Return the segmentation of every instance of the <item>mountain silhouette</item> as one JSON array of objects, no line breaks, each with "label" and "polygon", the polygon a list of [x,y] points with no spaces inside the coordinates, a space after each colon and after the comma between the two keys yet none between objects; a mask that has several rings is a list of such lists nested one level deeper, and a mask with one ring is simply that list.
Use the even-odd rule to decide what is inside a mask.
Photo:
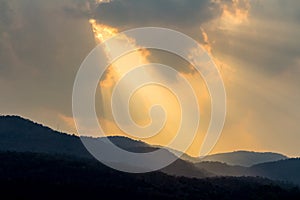
[{"label": "mountain silhouette", "polygon": [[[207,156],[202,162],[195,163],[196,158],[193,159],[194,163],[182,159],[179,159],[170,165],[160,171],[170,175],[192,177],[199,178],[217,176],[257,176],[266,177],[275,180],[279,180],[288,181],[293,183],[300,184],[300,179],[298,171],[300,168],[299,159],[287,159],[287,157],[280,154],[272,153],[261,153],[241,151],[219,154]],[[94,159],[84,146],[79,137],[55,131],[49,128],[18,116],[0,116],[0,151],[43,153],[54,155],[60,154],[61,155],[75,156],[79,158]],[[108,137],[112,142],[121,148],[133,152],[149,152],[157,150],[157,147],[152,146],[141,141],[137,141],[124,137],[115,136],[117,137]],[[98,142],[102,143],[102,138],[89,138]],[[170,152],[166,150],[166,153],[170,156],[175,156]],[[253,163],[261,163],[256,165],[248,166]],[[188,159],[188,155],[185,155],[184,159]],[[271,160],[276,160],[273,162],[267,162]]]},{"label": "mountain silhouette", "polygon": [[49,128],[26,119],[16,116],[2,116],[0,119],[0,151],[30,152],[40,153],[59,154],[64,154],[77,156],[82,157],[91,157],[87,150],[85,149],[80,140],[77,136],[64,134],[53,130]]},{"label": "mountain silhouette", "polygon": [[276,153],[269,152],[263,153],[259,152],[241,151],[234,151],[236,152],[222,153],[210,155],[209,155],[200,160],[202,161],[201,162],[209,161],[210,162],[218,162],[225,163],[229,165],[235,165],[248,167],[253,165],[267,162],[271,162],[281,160],[289,158],[288,157],[284,155]]},{"label": "mountain silhouette", "polygon": [[[0,116],[0,151],[25,152],[40,153],[53,154],[51,155],[60,154],[85,158],[93,159],[90,153],[86,150],[79,137],[55,131],[49,128],[18,116]],[[168,174],[172,175],[201,178],[204,177],[212,176],[212,174],[198,168],[191,163],[178,159],[178,160],[161,170]],[[140,141],[137,141],[124,137],[115,136],[117,137],[109,137],[110,141],[120,148],[133,152],[150,152],[158,149]],[[97,141],[101,146],[102,138],[88,138],[91,140]],[[166,154],[169,156],[175,156],[170,152],[166,150]]]},{"label": "mountain silhouette", "polygon": [[254,165],[250,167],[236,166],[232,166],[225,163],[215,162],[202,162],[195,164],[199,169],[205,170],[214,174],[218,176],[252,176],[256,177],[256,176],[268,178],[273,180],[277,180],[289,182],[300,186],[300,158],[293,158],[291,159],[282,160],[278,161],[270,162]]},{"label": "mountain silhouette", "polygon": [[[231,166],[223,163],[209,162],[193,163],[180,159],[160,171],[142,174],[131,174],[119,172],[104,165],[92,157],[82,144],[79,137],[58,132],[29,120],[16,116],[1,116],[0,121],[0,191],[3,196],[8,196],[12,199],[52,199],[58,196],[62,198],[81,199],[85,198],[124,199],[213,199],[272,199],[300,199],[300,190],[296,186],[263,178],[253,177],[214,177],[219,175],[242,176],[260,176],[297,183],[297,175],[292,178],[281,179],[287,175],[294,176],[299,168],[299,159],[293,159],[255,165],[251,167]],[[149,152],[158,148],[142,142],[123,137],[108,137],[111,141],[121,148],[134,152]],[[103,138],[88,138],[101,143]],[[213,163],[216,168],[211,168]],[[169,152],[170,156],[175,156]],[[293,169],[284,171],[286,169]]]},{"label": "mountain silhouette", "polygon": [[298,184],[300,187],[300,158],[291,158],[293,159],[289,159],[272,162],[264,163],[256,165],[253,166],[249,168],[249,170],[248,174],[251,175],[259,176],[269,178],[275,180],[287,181],[290,182]]}]

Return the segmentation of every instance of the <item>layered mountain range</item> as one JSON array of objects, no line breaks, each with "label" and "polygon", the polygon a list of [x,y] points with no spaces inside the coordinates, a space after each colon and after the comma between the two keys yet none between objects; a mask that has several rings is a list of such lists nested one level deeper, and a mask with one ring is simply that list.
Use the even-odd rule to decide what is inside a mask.
[{"label": "layered mountain range", "polygon": [[[230,176],[239,177],[243,176],[264,177],[274,180],[285,181],[291,183],[300,185],[300,159],[294,158],[289,158],[281,154],[275,153],[264,153],[240,151],[225,153],[210,155],[204,158],[194,158],[184,154],[181,158],[167,167],[161,170],[162,172],[170,175],[197,178],[201,178],[221,176]],[[78,158],[79,159],[94,159],[82,144],[79,137],[55,131],[49,128],[18,116],[0,116],[0,152],[39,153],[51,155],[64,155]],[[150,145],[140,141],[136,141],[125,137],[108,137],[112,142],[123,149],[133,152],[147,152],[156,150],[158,147]],[[101,143],[102,138],[89,138],[92,140],[96,140]],[[170,156],[174,156],[169,150]]]}]

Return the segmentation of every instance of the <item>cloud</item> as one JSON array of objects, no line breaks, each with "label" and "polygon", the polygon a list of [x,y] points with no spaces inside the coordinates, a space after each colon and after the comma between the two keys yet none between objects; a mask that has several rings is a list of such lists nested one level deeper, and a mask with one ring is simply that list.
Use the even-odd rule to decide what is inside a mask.
[{"label": "cloud", "polygon": [[233,26],[231,22],[224,21],[222,18],[204,26],[205,30],[213,41],[212,48],[216,57],[227,57],[227,59],[238,61],[240,64],[239,69],[255,71],[258,73],[263,73],[267,76],[272,76],[280,74],[295,67],[295,63],[300,54],[299,48],[300,44],[296,38],[300,33],[300,29],[299,25],[300,17],[296,17],[298,14],[294,11],[300,9],[300,4],[298,3],[292,4],[289,0],[286,4],[281,1],[250,1],[248,16],[248,20],[244,23]]},{"label": "cloud", "polygon": [[2,84],[0,85],[1,97],[5,97],[0,99],[1,112],[6,113],[22,113],[27,116],[30,117],[34,111],[42,107],[55,110],[59,110],[63,113],[71,115],[71,98],[73,83],[76,73],[79,68],[82,61],[89,52],[95,45],[93,36],[89,22],[85,19],[72,17],[66,14],[64,10],[65,7],[72,5],[73,1],[69,0],[40,1],[38,0],[1,0],[0,25],[0,79]]},{"label": "cloud", "polygon": [[[2,0],[0,2],[0,28],[4,28],[3,27],[8,25],[11,24],[11,14],[12,10],[11,9],[8,1]],[[2,33],[3,30],[0,29]]]},{"label": "cloud", "polygon": [[96,7],[99,3],[97,0],[71,0],[71,2],[67,4],[66,3],[63,7],[64,12],[71,17],[78,18],[91,18],[92,13]]},{"label": "cloud", "polygon": [[100,23],[109,24],[116,27],[123,27],[123,28],[143,26],[162,26],[185,27],[189,27],[200,26],[201,24],[217,17],[222,13],[218,4],[214,3],[209,0],[197,1],[199,0],[188,0],[184,1],[178,0],[163,0],[165,1],[157,0],[115,0],[108,3],[100,4],[95,11],[95,17]]},{"label": "cloud", "polygon": [[[213,55],[213,42],[208,39],[210,37],[203,28],[206,24],[210,24],[221,20],[232,23],[232,25],[241,24],[248,20],[250,5],[249,0],[205,0],[201,1],[195,0],[188,0],[184,1],[178,0],[164,0],[166,1],[154,0],[150,1],[146,0],[115,0],[106,3],[102,3],[92,12],[98,24],[104,24],[109,26],[118,28],[121,31],[132,28],[147,26],[160,26],[177,30],[182,32],[192,37],[203,45],[212,57]],[[160,52],[152,52],[149,57],[149,60],[155,62],[168,60],[166,63],[173,67],[177,70],[184,73],[193,73],[194,71],[192,66],[188,66],[186,63],[178,62],[178,59],[171,59],[175,56]],[[227,65],[216,58],[215,61],[220,68],[226,66],[227,70],[233,70]],[[218,29],[218,24],[212,27]]]},{"label": "cloud", "polygon": [[157,0],[114,0],[107,3],[101,3],[93,12],[94,17],[97,19],[98,23],[105,24],[109,24],[109,25],[123,30],[131,28],[147,26],[160,26],[182,31],[202,41],[200,30],[200,26],[210,22],[221,17],[240,22],[248,18],[249,4],[250,0],[200,0],[163,0],[165,1]]}]

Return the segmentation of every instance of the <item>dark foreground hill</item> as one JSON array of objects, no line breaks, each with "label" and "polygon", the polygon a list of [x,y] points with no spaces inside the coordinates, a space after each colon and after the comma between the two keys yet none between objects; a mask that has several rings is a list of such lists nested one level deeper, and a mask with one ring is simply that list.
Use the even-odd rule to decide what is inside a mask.
[{"label": "dark foreground hill", "polygon": [[238,199],[249,200],[266,199],[271,200],[276,199],[284,199],[295,200],[300,198],[300,192],[298,188],[286,185],[261,178],[248,178],[244,177],[238,178],[211,178],[201,179],[178,177],[170,176],[160,172],[155,172],[144,174],[130,174],[118,172],[102,165],[94,160],[86,159],[80,159],[69,156],[53,155],[30,153],[13,153],[5,152],[0,154],[0,191],[2,197],[9,197],[6,199],[28,199],[32,200],[39,199],[143,199],[180,199],[225,200],[233,200]]}]

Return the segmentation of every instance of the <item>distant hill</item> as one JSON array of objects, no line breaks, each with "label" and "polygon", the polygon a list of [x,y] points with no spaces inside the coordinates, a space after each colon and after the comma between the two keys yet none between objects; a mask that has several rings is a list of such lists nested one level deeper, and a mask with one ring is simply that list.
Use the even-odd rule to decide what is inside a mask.
[{"label": "distant hill", "polygon": [[[44,126],[18,116],[0,116],[0,151],[26,152],[54,154],[61,154],[85,158],[93,159],[93,158],[83,145],[79,137],[58,132]],[[168,174],[180,176],[195,177],[201,178],[211,176],[213,175],[204,170],[200,170],[191,163],[179,159],[166,168],[162,169],[162,171]],[[132,152],[150,152],[158,149],[140,141],[136,141],[125,137],[109,137],[110,140],[119,147]],[[103,138],[89,138],[92,140],[96,140],[101,144]],[[169,152],[168,152],[171,156],[175,156]]]},{"label": "distant hill", "polygon": [[300,158],[292,158],[294,159],[280,160],[280,161],[264,163],[252,166],[249,170],[248,174],[250,175],[254,175],[259,176],[270,178],[274,180],[279,180],[292,182],[298,184],[300,187]]},{"label": "distant hill", "polygon": [[252,167],[232,166],[224,163],[216,162],[201,162],[195,165],[200,169],[205,170],[214,174],[218,176],[256,176],[265,177],[274,180],[286,181],[292,183],[296,184],[300,186],[300,158],[295,158],[293,159],[289,159],[272,162],[269,162],[251,166]]},{"label": "distant hill", "polygon": [[248,168],[247,167],[237,166],[232,166],[225,163],[217,162],[211,162],[205,161],[207,162],[201,162],[194,164],[200,169],[204,169],[216,175],[217,176],[247,176],[247,172],[246,174]]},{"label": "distant hill", "polygon": [[261,199],[276,200],[280,199],[297,200],[300,198],[300,192],[299,188],[281,183],[262,178],[238,177],[228,177],[200,179],[179,177],[170,176],[160,172],[155,172],[143,174],[131,174],[119,172],[111,169],[94,160],[75,157],[71,156],[28,153],[13,153],[5,152],[0,154],[0,191],[2,197],[10,197],[6,199],[26,199],[30,200],[51,199],[70,199],[74,200],[81,199],[144,199],[183,200],[181,199],[198,200],[254,200]]},{"label": "distant hill", "polygon": [[203,158],[201,161],[202,162],[208,161],[213,162],[218,162],[225,163],[229,165],[233,165],[242,166],[248,167],[253,165],[267,162],[271,162],[281,160],[287,159],[289,157],[285,157],[287,156],[281,154],[268,152],[264,153],[255,152],[243,151],[235,151],[237,152],[224,153],[209,155]]}]

